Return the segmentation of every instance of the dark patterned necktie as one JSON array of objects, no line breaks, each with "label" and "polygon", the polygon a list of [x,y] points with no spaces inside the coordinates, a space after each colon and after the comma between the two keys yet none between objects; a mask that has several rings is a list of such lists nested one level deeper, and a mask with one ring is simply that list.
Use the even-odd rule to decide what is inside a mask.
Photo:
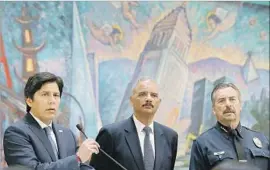
[{"label": "dark patterned necktie", "polygon": [[144,162],[145,170],[153,170],[154,168],[154,154],[152,145],[150,141],[150,137],[151,129],[150,127],[144,127],[143,131],[145,132],[144,145]]}]

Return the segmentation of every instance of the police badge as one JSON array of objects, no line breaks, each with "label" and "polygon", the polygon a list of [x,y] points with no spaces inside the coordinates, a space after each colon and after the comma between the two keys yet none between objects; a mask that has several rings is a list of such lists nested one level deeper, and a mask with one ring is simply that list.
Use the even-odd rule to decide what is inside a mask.
[{"label": "police badge", "polygon": [[259,148],[262,148],[262,144],[259,138],[255,137],[253,139],[254,144]]}]

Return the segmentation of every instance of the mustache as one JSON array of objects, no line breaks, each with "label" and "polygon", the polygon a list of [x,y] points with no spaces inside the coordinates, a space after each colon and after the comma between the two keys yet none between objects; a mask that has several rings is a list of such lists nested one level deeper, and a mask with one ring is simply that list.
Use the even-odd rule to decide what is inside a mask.
[{"label": "mustache", "polygon": [[146,106],[151,106],[153,108],[154,107],[152,103],[146,103],[142,105],[143,107]]},{"label": "mustache", "polygon": [[224,112],[223,111],[224,115],[226,113],[235,113],[235,109],[229,107],[228,106]]}]

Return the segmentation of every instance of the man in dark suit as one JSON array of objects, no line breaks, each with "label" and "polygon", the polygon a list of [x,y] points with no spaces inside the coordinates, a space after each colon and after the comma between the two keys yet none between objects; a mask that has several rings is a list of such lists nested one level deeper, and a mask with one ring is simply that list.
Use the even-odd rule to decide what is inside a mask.
[{"label": "man in dark suit", "polygon": [[62,79],[59,77],[47,72],[42,72],[36,74],[28,79],[24,91],[25,98],[27,109],[26,108],[27,113],[23,119],[18,121],[7,128],[4,135],[4,146],[5,160],[9,166],[17,166],[19,165],[28,167],[37,170],[69,170],[90,169],[94,168],[82,164],[91,159],[92,153],[98,153],[99,145],[94,140],[86,139],[77,150],[76,138],[75,137],[71,130],[57,124],[52,121],[56,115],[60,102],[62,91],[64,85]]},{"label": "man in dark suit", "polygon": [[[158,92],[158,88],[155,82],[149,79],[140,79],[133,91],[133,95],[129,98],[133,107],[134,113],[131,117],[125,120],[103,127],[100,131],[96,139],[101,148],[121,164],[128,170],[173,170],[177,154],[178,134],[173,130],[156,122],[152,121],[161,101]],[[121,170],[121,168],[102,153],[99,154],[95,155],[94,154],[91,160],[91,165],[95,167],[96,170]]]}]

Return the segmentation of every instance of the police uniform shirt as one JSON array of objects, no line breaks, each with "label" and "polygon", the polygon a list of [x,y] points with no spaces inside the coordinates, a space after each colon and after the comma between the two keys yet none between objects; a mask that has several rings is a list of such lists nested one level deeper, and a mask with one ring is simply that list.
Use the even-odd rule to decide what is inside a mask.
[{"label": "police uniform shirt", "polygon": [[[226,160],[237,160],[237,153],[234,144],[233,138],[228,127],[225,127],[218,122],[216,125],[202,134],[195,140],[193,142],[191,153],[189,170],[209,170],[219,163]],[[243,147],[245,155],[247,162],[256,166],[262,170],[267,170],[270,162],[269,141],[262,133],[251,130],[239,124],[236,130],[239,136],[241,144]]]}]

